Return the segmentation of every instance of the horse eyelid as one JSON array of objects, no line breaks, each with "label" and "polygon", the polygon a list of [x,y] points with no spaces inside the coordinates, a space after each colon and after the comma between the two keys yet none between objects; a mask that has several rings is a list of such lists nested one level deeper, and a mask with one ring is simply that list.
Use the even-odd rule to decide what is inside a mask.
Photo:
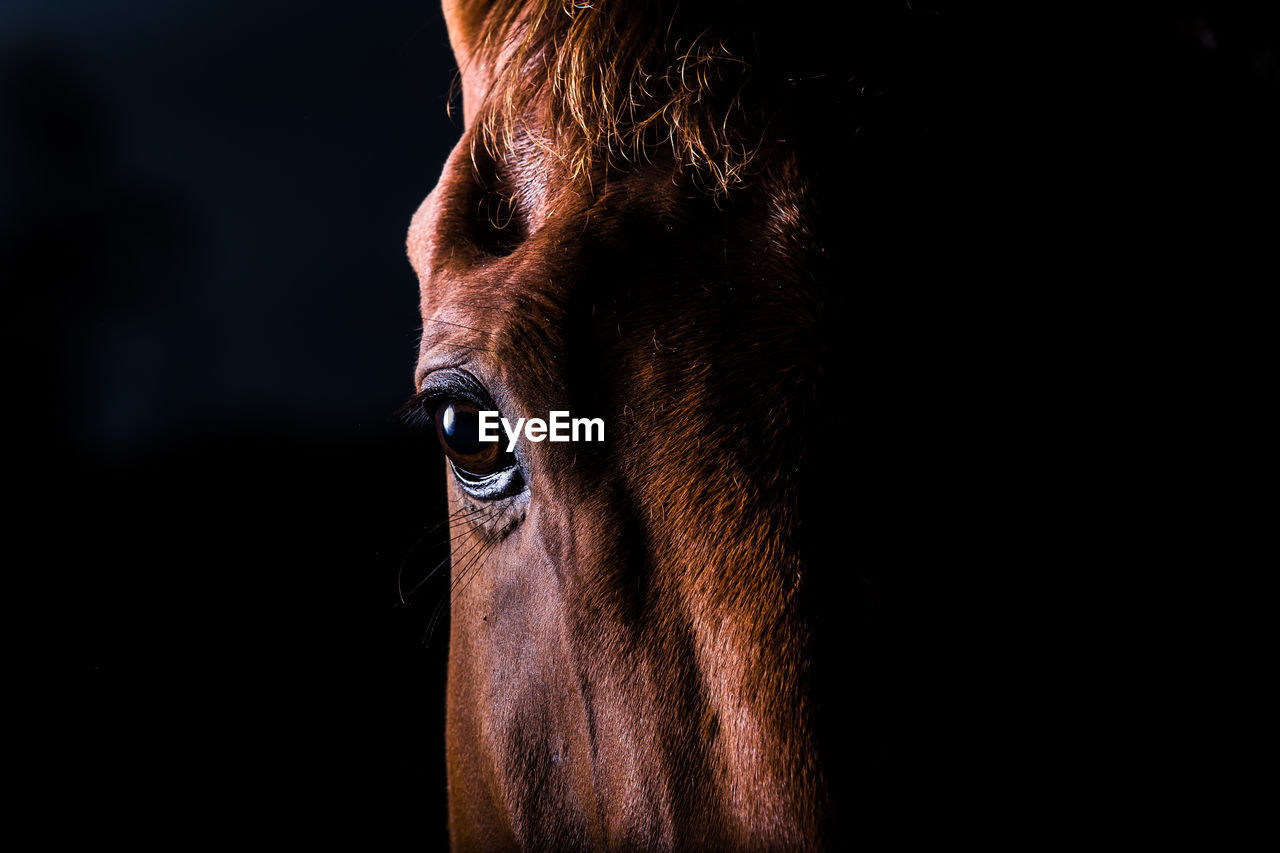
[{"label": "horse eyelid", "polygon": [[430,426],[432,412],[437,404],[446,398],[458,398],[467,400],[481,410],[498,410],[490,394],[476,378],[466,371],[455,368],[443,368],[427,373],[420,382],[420,390],[413,395],[400,410],[401,419],[411,428]]},{"label": "horse eyelid", "polygon": [[456,396],[470,399],[482,408],[493,408],[488,390],[473,376],[464,370],[456,368],[441,368],[430,372],[423,377],[420,384],[420,389],[415,396],[423,398],[432,397]]}]

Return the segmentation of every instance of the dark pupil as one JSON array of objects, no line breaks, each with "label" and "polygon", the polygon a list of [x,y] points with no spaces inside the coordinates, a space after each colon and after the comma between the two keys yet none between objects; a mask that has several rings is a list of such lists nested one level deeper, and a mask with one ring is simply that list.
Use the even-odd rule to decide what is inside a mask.
[{"label": "dark pupil", "polygon": [[479,441],[479,410],[470,403],[454,401],[442,407],[439,413],[440,434],[450,449],[462,456],[476,455],[494,449],[494,443]]},{"label": "dark pupil", "polygon": [[434,413],[439,440],[446,454],[454,464],[455,470],[478,477],[486,476],[510,464],[510,458],[502,452],[500,441],[481,442],[479,438],[479,411],[476,405],[466,400],[453,399],[439,404]]}]

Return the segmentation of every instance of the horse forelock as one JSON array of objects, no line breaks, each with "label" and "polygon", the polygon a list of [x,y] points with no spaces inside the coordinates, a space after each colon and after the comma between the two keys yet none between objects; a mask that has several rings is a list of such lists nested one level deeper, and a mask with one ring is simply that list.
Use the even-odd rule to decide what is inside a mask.
[{"label": "horse forelock", "polygon": [[756,37],[743,26],[743,19],[719,3],[625,3],[613,0],[495,0],[481,21],[475,54],[468,61],[488,67],[488,86],[478,116],[478,139],[496,156],[510,155],[522,135],[530,133],[576,177],[589,177],[597,166],[627,168],[665,147],[712,192],[723,193],[740,183],[759,154],[769,109],[754,87],[752,55]]}]

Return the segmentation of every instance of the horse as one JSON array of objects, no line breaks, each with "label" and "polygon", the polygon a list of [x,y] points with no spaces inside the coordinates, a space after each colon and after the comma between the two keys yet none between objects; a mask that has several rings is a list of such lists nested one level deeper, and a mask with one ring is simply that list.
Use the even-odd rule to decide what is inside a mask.
[{"label": "horse", "polygon": [[[914,470],[900,450],[923,436],[916,418],[891,414],[926,388],[894,389],[885,365],[925,357],[910,351],[931,314],[885,286],[894,275],[927,274],[927,263],[901,249],[944,212],[920,200],[919,189],[949,174],[945,155],[922,167],[929,90],[917,11],[901,3],[867,4],[856,27],[833,27],[814,4],[577,0],[445,0],[443,10],[460,77],[463,131],[435,186],[412,219],[406,249],[419,281],[423,325],[412,405],[431,426],[446,457],[451,562],[446,734],[449,832],[455,848],[815,848],[852,836],[886,807],[884,751],[869,734],[903,708],[884,698],[887,666],[877,663],[870,533],[856,559],[850,538],[856,529],[905,530],[898,516],[908,488],[876,467]],[[603,442],[476,441],[477,413],[494,412],[513,421],[559,411],[604,422]],[[880,427],[856,435],[861,400],[881,406]],[[851,494],[871,481],[883,487],[878,508],[857,504]],[[877,437],[890,462],[874,461]]]}]

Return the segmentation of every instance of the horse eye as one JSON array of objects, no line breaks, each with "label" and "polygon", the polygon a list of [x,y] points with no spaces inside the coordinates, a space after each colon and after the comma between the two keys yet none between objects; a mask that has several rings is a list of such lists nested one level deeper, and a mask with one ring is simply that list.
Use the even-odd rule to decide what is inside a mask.
[{"label": "horse eye", "polygon": [[479,435],[479,408],[468,400],[454,398],[444,400],[436,405],[433,418],[441,447],[452,462],[455,470],[464,479],[469,476],[479,479],[513,466],[515,461],[511,454],[504,451],[501,441],[481,441]]}]

